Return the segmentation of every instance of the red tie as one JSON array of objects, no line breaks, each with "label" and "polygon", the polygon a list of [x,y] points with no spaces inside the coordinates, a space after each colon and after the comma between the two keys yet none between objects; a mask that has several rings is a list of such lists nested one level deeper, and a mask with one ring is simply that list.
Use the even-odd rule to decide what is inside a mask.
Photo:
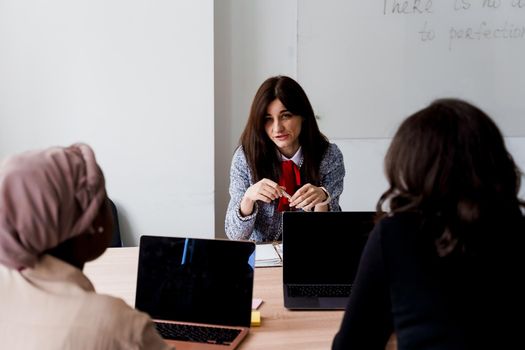
[{"label": "red tie", "polygon": [[[300,173],[299,169],[295,163],[291,160],[281,161],[281,176],[279,180],[279,185],[285,187],[287,194],[293,195],[301,183]],[[279,199],[278,211],[281,212],[289,210],[289,204],[288,200],[284,196]]]}]

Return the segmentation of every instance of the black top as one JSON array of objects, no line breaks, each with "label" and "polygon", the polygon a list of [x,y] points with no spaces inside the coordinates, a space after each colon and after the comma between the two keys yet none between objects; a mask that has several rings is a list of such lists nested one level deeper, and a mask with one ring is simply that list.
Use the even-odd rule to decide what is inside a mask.
[{"label": "black top", "polygon": [[448,349],[521,348],[525,346],[521,335],[525,328],[525,290],[524,286],[525,269],[523,247],[525,233],[523,220],[516,220],[514,224],[502,222],[500,229],[488,230],[486,244],[478,246],[474,254],[453,253],[445,257],[439,257],[419,215],[414,213],[403,213],[382,219],[373,230],[366,245],[341,327],[333,342],[332,349],[383,349],[393,331],[397,335],[398,349]]}]

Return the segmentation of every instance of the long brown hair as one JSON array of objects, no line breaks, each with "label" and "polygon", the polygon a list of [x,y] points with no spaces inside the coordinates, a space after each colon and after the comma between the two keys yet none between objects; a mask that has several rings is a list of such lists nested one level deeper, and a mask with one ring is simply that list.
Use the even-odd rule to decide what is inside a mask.
[{"label": "long brown hair", "polygon": [[456,99],[440,99],[409,117],[402,123],[395,135],[385,157],[385,171],[390,187],[381,197],[376,206],[379,212],[388,201],[391,212],[419,212],[425,220],[440,221],[441,231],[436,233],[436,239],[441,239],[446,244],[459,243],[463,251],[468,244],[476,241],[476,234],[504,218],[515,220],[522,217],[520,209],[524,203],[518,199],[521,173],[505,146],[503,137],[496,124],[483,111],[464,101]]},{"label": "long brown hair", "polygon": [[286,76],[276,76],[266,79],[259,88],[252,103],[248,120],[240,139],[248,164],[252,172],[254,182],[267,178],[277,181],[280,175],[280,160],[276,146],[266,133],[264,128],[267,109],[271,102],[277,99],[293,114],[302,117],[302,124],[299,142],[302,148],[303,158],[303,164],[301,168],[302,183],[308,182],[318,186],[320,180],[319,169],[322,158],[329,144],[327,139],[320,131],[311,105],[306,94],[299,84],[291,78]]}]

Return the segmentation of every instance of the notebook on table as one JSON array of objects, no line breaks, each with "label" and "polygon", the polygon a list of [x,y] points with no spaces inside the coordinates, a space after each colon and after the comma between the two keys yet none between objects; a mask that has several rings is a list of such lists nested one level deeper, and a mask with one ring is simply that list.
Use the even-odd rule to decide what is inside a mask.
[{"label": "notebook on table", "polygon": [[141,236],[140,243],[135,308],[147,313],[152,317],[159,332],[168,343],[175,345],[177,350],[194,349],[235,349],[250,330],[255,254],[255,244],[251,242],[207,239],[151,236]]},{"label": "notebook on table", "polygon": [[342,309],[346,307],[361,255],[368,236],[374,225],[375,212],[283,212],[283,272],[284,306],[289,309]]}]

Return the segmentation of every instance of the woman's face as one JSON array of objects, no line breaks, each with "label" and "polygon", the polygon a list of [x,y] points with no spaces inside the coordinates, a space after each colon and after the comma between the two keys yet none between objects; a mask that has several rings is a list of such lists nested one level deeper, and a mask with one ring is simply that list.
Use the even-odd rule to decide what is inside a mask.
[{"label": "woman's face", "polygon": [[302,121],[302,117],[289,112],[279,99],[276,99],[269,104],[265,118],[265,130],[268,136],[275,144],[281,153],[288,158],[292,157],[300,147],[299,140],[299,136],[301,132]]}]

